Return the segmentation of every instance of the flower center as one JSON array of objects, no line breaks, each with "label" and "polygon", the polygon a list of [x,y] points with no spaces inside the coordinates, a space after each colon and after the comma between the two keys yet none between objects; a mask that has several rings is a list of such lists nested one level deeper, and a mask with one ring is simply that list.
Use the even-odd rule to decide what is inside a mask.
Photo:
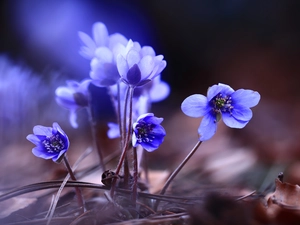
[{"label": "flower center", "polygon": [[61,138],[59,134],[57,132],[57,134],[50,137],[48,137],[42,142],[47,151],[48,152],[50,153],[59,152],[64,149],[65,145],[63,140]]},{"label": "flower center", "polygon": [[227,112],[231,114],[231,111],[233,108],[232,104],[231,106],[232,101],[230,96],[224,96],[220,93],[214,97],[210,102],[212,109],[215,114],[221,114],[222,112],[225,113]]},{"label": "flower center", "polygon": [[149,134],[153,131],[154,125],[149,123],[141,122],[136,126],[135,131],[135,133],[137,137],[137,142],[141,143],[142,142],[152,142],[155,138],[155,136]]}]

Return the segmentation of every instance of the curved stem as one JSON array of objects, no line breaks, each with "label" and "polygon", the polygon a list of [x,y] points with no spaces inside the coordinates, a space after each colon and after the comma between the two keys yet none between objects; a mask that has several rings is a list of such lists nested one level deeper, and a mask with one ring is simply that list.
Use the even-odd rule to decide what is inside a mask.
[{"label": "curved stem", "polygon": [[[199,147],[201,145],[202,141],[198,141],[191,151],[190,152],[177,168],[173,171],[164,185],[160,193],[160,195],[164,195],[164,194],[169,186],[170,184],[176,176],[181,170],[188,161],[193,155]],[[156,210],[158,206],[160,201],[158,200],[155,204],[154,210],[156,211]]]},{"label": "curved stem", "polygon": [[[84,202],[81,190],[77,187],[75,187],[76,195],[77,195],[77,199],[79,207],[83,208],[82,209],[82,213],[83,212],[85,211]],[[76,181],[76,178],[70,165],[67,158],[66,154],[65,153],[63,160],[64,158],[64,163],[67,170],[72,180]]]}]

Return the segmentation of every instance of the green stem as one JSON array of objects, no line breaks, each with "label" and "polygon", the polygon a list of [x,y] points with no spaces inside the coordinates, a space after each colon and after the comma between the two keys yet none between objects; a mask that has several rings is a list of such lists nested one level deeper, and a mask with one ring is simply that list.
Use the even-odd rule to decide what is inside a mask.
[{"label": "green stem", "polygon": [[[77,187],[75,187],[76,195],[77,195],[77,199],[79,207],[83,208],[82,209],[82,212],[85,212],[85,209],[84,202],[81,190]],[[67,170],[70,175],[71,179],[74,181],[76,181],[76,178],[70,165],[67,158],[66,154],[65,153],[63,160],[64,158],[64,163]]]},{"label": "green stem", "polygon": [[[165,184],[164,185],[160,193],[160,195],[164,195],[164,194],[169,186],[170,184],[176,176],[181,170],[188,161],[193,155],[199,147],[201,145],[202,141],[198,141],[191,151],[190,152],[186,157],[181,163],[173,172],[169,177]],[[160,201],[158,199],[157,202],[155,204],[154,210],[156,211],[158,207]]]}]

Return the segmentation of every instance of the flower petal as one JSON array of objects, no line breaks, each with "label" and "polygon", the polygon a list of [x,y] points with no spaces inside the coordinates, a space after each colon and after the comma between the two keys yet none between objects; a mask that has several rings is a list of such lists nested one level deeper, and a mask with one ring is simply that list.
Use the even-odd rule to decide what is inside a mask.
[{"label": "flower petal", "polygon": [[126,58],[128,65],[129,69],[130,68],[134,65],[139,63],[140,61],[140,57],[139,52],[138,52],[134,50],[130,50],[127,55]]},{"label": "flower petal", "polygon": [[102,46],[107,46],[108,44],[108,32],[106,27],[105,24],[101,23],[102,22],[98,22],[93,25],[93,37],[95,41],[97,47]]},{"label": "flower petal", "polygon": [[195,94],[188,97],[182,102],[181,107],[182,110],[185,115],[192,117],[199,117],[203,116],[209,112],[210,108],[209,109],[207,98],[203,95],[197,94]]},{"label": "flower petal", "polygon": [[36,125],[35,127],[34,125],[33,132],[36,136],[37,135],[52,136],[52,129],[51,127],[47,127],[39,125]]},{"label": "flower petal", "polygon": [[79,54],[83,56],[85,58],[90,60],[94,57],[94,53],[96,48],[96,44],[95,43],[90,36],[82,32],[78,32],[78,35],[81,40],[86,46],[82,46],[79,51]]},{"label": "flower petal", "polygon": [[222,116],[223,121],[228,127],[233,128],[242,128],[246,126],[246,125],[249,121],[250,120],[246,121],[242,121],[237,119],[228,113],[223,113]]},{"label": "flower petal", "polygon": [[135,64],[128,70],[127,74],[126,79],[130,85],[134,85],[134,86],[138,84],[141,80],[141,72],[137,64]]},{"label": "flower petal", "polygon": [[95,56],[98,58],[101,63],[112,63],[113,61],[113,54],[111,50],[109,48],[105,47],[101,47],[97,48],[95,52]]},{"label": "flower petal", "polygon": [[219,83],[218,85],[214,85],[209,88],[207,92],[207,97],[208,101],[211,101],[217,94],[221,93],[225,95],[229,95],[233,93],[234,91],[230,86],[225,84]]},{"label": "flower petal", "polygon": [[121,55],[119,54],[117,57],[117,68],[120,75],[121,76],[124,78],[126,78],[127,73],[129,69],[126,59]]},{"label": "flower petal", "polygon": [[217,125],[216,118],[209,113],[208,114],[204,116],[198,129],[198,132],[200,136],[199,140],[201,141],[205,141],[210,139],[216,132],[217,128]]},{"label": "flower petal", "polygon": [[163,100],[167,97],[169,96],[170,92],[170,87],[166,82],[162,81],[158,82],[160,83],[155,83],[154,81],[153,85],[150,90],[149,93],[151,101],[152,102],[158,102]]},{"label": "flower petal", "polygon": [[72,127],[76,129],[77,127],[78,129],[77,116],[76,111],[72,111],[74,110],[70,111],[69,120],[70,123]]},{"label": "flower petal", "polygon": [[142,80],[143,79],[144,79],[148,77],[152,71],[154,67],[155,66],[154,61],[152,57],[148,55],[148,56],[143,57],[140,61],[139,64],[138,64],[141,71]]},{"label": "flower petal", "polygon": [[237,106],[233,108],[232,112],[232,116],[236,119],[242,121],[249,121],[252,117],[253,113],[252,115],[252,110],[249,108],[247,107]]},{"label": "flower petal", "polygon": [[122,34],[116,33],[114,34],[110,35],[109,39],[109,43],[108,45],[109,49],[113,49],[117,44],[120,44],[124,46],[124,49],[128,42],[128,39],[123,36]]},{"label": "flower petal", "polygon": [[236,91],[230,96],[232,97],[233,105],[236,103],[237,104],[242,105],[246,107],[253,107],[257,105],[260,100],[260,95],[258,92],[250,90],[244,89],[240,89]]},{"label": "flower petal", "polygon": [[147,55],[152,56],[150,57],[155,57],[155,53],[154,49],[150,46],[144,46],[142,47],[140,52],[142,57],[146,56]]},{"label": "flower petal", "polygon": [[38,147],[34,147],[32,150],[32,153],[37,157],[39,157],[45,159],[50,159],[54,157],[52,156],[56,155],[52,153],[52,154],[45,151],[42,146],[36,146]]}]

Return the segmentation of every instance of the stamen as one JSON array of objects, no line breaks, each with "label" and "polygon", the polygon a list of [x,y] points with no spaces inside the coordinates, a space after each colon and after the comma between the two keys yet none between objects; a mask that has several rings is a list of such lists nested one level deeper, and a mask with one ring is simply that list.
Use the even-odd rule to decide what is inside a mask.
[{"label": "stamen", "polygon": [[42,142],[47,151],[47,152],[51,153],[55,152],[59,152],[64,149],[65,143],[64,145],[64,141],[61,138],[59,134],[58,134],[48,137]]}]

